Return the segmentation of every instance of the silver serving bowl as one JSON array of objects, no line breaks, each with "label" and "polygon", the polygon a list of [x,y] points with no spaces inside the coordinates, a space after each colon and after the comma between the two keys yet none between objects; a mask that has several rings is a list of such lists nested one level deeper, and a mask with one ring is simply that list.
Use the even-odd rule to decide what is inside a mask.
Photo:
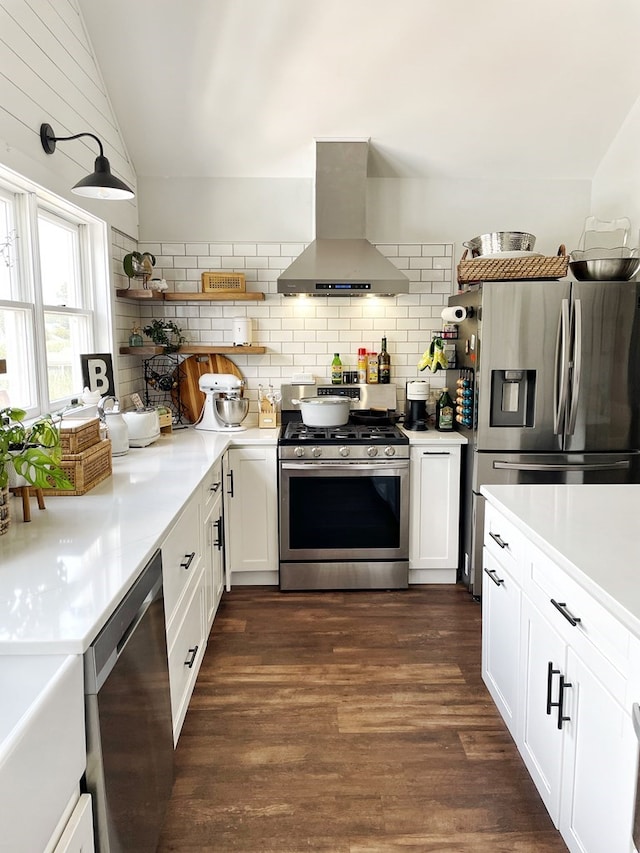
[{"label": "silver serving bowl", "polygon": [[236,398],[220,398],[215,400],[216,412],[219,419],[227,426],[239,426],[246,416],[249,408],[249,398],[238,397]]},{"label": "silver serving bowl", "polygon": [[640,270],[640,258],[633,257],[625,258],[612,258],[581,260],[568,262],[570,269],[575,278],[580,281],[628,281]]},{"label": "silver serving bowl", "polygon": [[532,251],[535,245],[536,237],[530,233],[524,232],[517,232],[505,231],[503,232],[493,232],[481,235],[463,243],[463,246],[471,250],[473,256],[481,256],[485,254],[491,254],[506,251]]}]

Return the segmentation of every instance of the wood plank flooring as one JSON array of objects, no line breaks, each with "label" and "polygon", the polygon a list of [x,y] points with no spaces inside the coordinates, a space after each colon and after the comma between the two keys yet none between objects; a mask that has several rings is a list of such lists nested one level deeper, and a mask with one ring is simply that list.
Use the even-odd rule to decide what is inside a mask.
[{"label": "wood plank flooring", "polygon": [[426,586],[391,592],[283,593],[271,588],[235,588],[221,603],[176,752],[176,778],[159,851],[259,853],[490,853],[566,853],[566,848],[548,816],[509,735],[482,682],[480,671],[481,609],[462,586]]}]

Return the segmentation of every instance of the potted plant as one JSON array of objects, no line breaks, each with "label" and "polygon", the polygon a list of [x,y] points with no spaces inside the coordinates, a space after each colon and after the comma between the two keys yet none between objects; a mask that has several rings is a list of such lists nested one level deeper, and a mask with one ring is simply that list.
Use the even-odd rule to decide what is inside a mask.
[{"label": "potted plant", "polygon": [[182,343],[186,343],[186,337],[182,334],[182,330],[172,321],[154,319],[151,323],[143,328],[143,332],[158,346],[162,346],[167,353],[178,351]]},{"label": "potted plant", "polygon": [[67,477],[59,465],[62,457],[59,425],[52,414],[42,415],[27,426],[23,422],[27,414],[24,410],[9,407],[0,410],[0,490],[8,486],[13,471],[29,485],[39,488],[73,488],[73,484]]}]

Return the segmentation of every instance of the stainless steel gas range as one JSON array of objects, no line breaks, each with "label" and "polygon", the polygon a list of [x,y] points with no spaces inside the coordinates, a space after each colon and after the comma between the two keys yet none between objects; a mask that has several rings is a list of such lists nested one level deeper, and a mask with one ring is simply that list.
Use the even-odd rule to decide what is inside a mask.
[{"label": "stainless steel gas range", "polygon": [[[278,445],[279,459],[279,510],[280,590],[373,589],[404,588],[408,587],[409,489],[409,439],[395,424],[396,390],[394,385],[294,386],[284,384],[282,407],[283,425]],[[345,426],[329,428],[306,427],[292,399],[324,394],[345,396],[350,399],[351,418]]]}]

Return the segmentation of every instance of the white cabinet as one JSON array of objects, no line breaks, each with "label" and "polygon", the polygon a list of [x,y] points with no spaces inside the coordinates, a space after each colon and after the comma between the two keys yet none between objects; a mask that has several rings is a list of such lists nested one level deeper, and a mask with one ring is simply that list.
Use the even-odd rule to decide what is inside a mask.
[{"label": "white cabinet", "polygon": [[91,798],[89,794],[82,794],[79,799],[54,850],[54,853],[94,853],[94,841]]},{"label": "white cabinet", "polygon": [[201,490],[197,489],[161,544],[163,563],[163,577],[169,670],[174,741],[177,742],[204,652],[208,633],[205,623],[204,571],[202,558],[203,540],[202,515],[203,511]]},{"label": "white cabinet", "polygon": [[515,741],[551,817],[572,853],[625,853],[630,847],[637,750],[628,700],[633,645],[628,630],[536,546],[524,539],[509,521],[488,504],[485,529],[483,600],[483,677]]},{"label": "white cabinet", "polygon": [[204,566],[205,600],[205,626],[208,633],[211,629],[218,606],[222,596],[224,585],[224,560],[223,543],[224,539],[222,493],[222,460],[213,466],[203,485],[204,535],[203,562]]},{"label": "white cabinet", "polygon": [[225,456],[224,465],[225,484],[224,499],[225,555],[228,589],[232,583],[277,583],[278,558],[277,503],[277,449],[272,446],[257,445],[230,448]]},{"label": "white cabinet", "polygon": [[[411,582],[420,583],[455,582],[458,564],[459,534],[460,454],[460,446],[456,444],[447,445],[439,443],[432,445],[417,445],[411,447],[410,526],[409,562]],[[429,571],[416,573],[416,569]]]}]

